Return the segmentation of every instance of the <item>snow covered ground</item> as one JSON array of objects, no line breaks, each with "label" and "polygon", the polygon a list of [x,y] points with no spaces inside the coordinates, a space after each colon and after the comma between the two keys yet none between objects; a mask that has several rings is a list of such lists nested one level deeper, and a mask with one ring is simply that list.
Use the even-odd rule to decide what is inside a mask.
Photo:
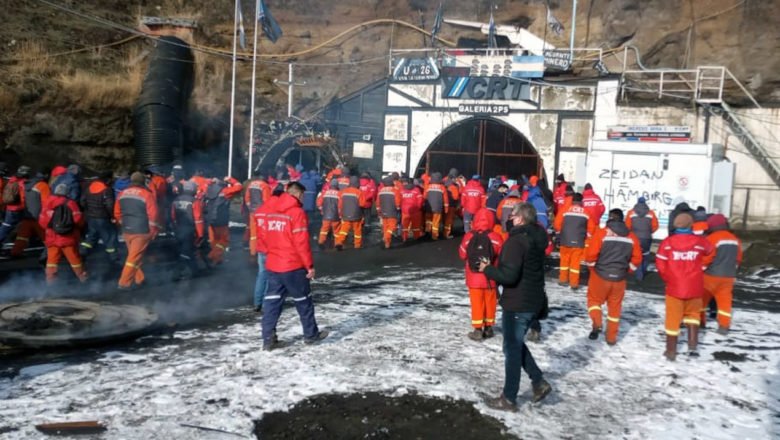
[{"label": "snow covered ground", "polygon": [[319,325],[331,331],[330,337],[317,346],[304,346],[295,308],[285,309],[279,327],[280,338],[294,342],[289,348],[263,353],[257,316],[245,309],[225,311],[227,324],[176,332],[172,338],[154,336],[77,361],[55,362],[22,368],[16,376],[0,379],[0,426],[19,428],[3,438],[40,438],[34,423],[102,419],[109,428],[106,438],[139,439],[162,438],[231,438],[222,434],[196,430],[180,424],[194,424],[252,436],[253,422],[266,412],[286,409],[310,395],[368,390],[399,394],[414,390],[426,395],[469,400],[481,411],[502,420],[513,434],[526,438],[647,438],[770,439],[780,435],[780,314],[735,310],[733,332],[725,338],[710,330],[702,333],[699,359],[681,355],[674,364],[663,359],[663,297],[629,291],[625,298],[618,346],[587,340],[590,324],[585,305],[585,293],[547,285],[552,309],[550,318],[543,322],[543,341],[529,346],[555,391],[540,405],[531,405],[528,376],[521,381],[521,409],[515,414],[486,409],[480,395],[500,393],[504,373],[500,335],[481,344],[468,340],[469,308],[462,270],[398,267],[381,270],[395,275],[377,277],[366,271],[346,277],[319,278],[314,285]]}]

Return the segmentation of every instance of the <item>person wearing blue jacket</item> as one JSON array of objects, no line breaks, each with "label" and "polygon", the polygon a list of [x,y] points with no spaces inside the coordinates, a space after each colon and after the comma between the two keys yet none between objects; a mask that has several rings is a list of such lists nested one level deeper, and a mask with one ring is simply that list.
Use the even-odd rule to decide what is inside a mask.
[{"label": "person wearing blue jacket", "polygon": [[79,180],[79,176],[81,170],[79,166],[75,164],[72,164],[67,167],[67,172],[55,180],[54,184],[51,188],[55,188],[61,184],[67,185],[68,191],[66,197],[71,200],[75,201],[79,203],[81,194],[81,190]]},{"label": "person wearing blue jacket", "polygon": [[549,221],[547,213],[547,206],[544,200],[540,188],[535,185],[529,188],[527,202],[532,204],[537,212],[537,220],[546,230],[549,225]]},{"label": "person wearing blue jacket", "polygon": [[130,186],[130,178],[129,174],[125,172],[120,175],[115,179],[113,187],[115,199],[118,198],[118,194],[122,191]]},{"label": "person wearing blue jacket", "polygon": [[316,199],[318,186],[320,183],[320,177],[315,169],[310,171],[303,173],[299,181],[305,188],[305,191],[303,197],[303,209],[310,218],[312,214],[316,209]]}]

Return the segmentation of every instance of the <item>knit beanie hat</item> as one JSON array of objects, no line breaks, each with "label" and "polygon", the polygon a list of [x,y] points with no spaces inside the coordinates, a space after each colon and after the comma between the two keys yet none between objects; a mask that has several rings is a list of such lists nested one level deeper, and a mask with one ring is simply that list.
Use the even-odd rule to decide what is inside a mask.
[{"label": "knit beanie hat", "polygon": [[679,213],[675,218],[673,222],[674,229],[691,229],[693,225],[693,218],[690,214],[686,213]]}]

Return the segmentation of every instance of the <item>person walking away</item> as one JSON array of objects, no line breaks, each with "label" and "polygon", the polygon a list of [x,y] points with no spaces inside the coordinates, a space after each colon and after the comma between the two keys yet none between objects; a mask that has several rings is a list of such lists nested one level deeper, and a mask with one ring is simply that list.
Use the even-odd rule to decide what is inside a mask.
[{"label": "person walking away", "polygon": [[253,178],[247,185],[246,191],[244,193],[244,210],[247,214],[248,222],[248,235],[245,239],[249,239],[250,255],[256,255],[256,249],[253,248],[257,242],[256,238],[257,234],[256,226],[252,217],[257,208],[263,205],[264,201],[269,199],[272,193],[272,189],[265,180],[265,175],[260,172],[256,171],[253,174]]},{"label": "person walking away", "polygon": [[130,186],[130,176],[128,172],[123,172],[118,175],[114,181],[113,185],[114,195],[115,201],[118,197],[119,193]]},{"label": "person walking away", "polygon": [[319,330],[315,317],[310,282],[315,277],[315,272],[308,234],[307,217],[301,207],[305,188],[300,183],[291,182],[284,193],[269,202],[266,220],[259,229],[259,238],[267,247],[266,269],[268,276],[268,289],[263,303],[262,332],[263,350],[271,350],[281,345],[277,338],[276,327],[285,300],[288,295],[292,297],[303,328],[304,343],[309,344],[315,343],[327,337],[328,332]]},{"label": "person walking away", "polygon": [[71,164],[66,168],[66,173],[59,176],[50,187],[55,188],[61,184],[65,184],[68,188],[67,198],[76,202],[80,201],[81,192],[80,181],[80,177],[81,169],[79,165]]},{"label": "person walking away", "polygon": [[449,206],[444,216],[444,238],[449,239],[453,238],[452,229],[455,216],[460,207],[460,188],[457,181],[457,177],[450,174],[444,183],[446,189],[449,202]]},{"label": "person walking away", "polygon": [[703,267],[705,257],[714,251],[713,247],[706,238],[694,235],[692,231],[693,219],[691,214],[683,212],[675,216],[673,227],[676,232],[661,242],[656,257],[656,266],[661,277],[666,284],[665,292],[666,298],[666,311],[665,330],[667,335],[665,357],[671,361],[675,360],[677,340],[680,333],[680,321],[687,327],[689,355],[697,356],[698,331],[700,323],[700,315],[704,290],[703,283]]},{"label": "person walking away", "polygon": [[349,169],[345,167],[341,167],[341,171],[337,178],[338,182],[338,188],[340,191],[350,187],[351,178],[350,174]]},{"label": "person walking away", "polygon": [[196,251],[204,238],[205,233],[202,201],[196,198],[197,184],[193,181],[185,181],[181,187],[181,191],[172,202],[171,215],[175,235],[179,249],[179,262],[178,279],[188,279],[194,277],[198,274],[198,268],[196,256]]},{"label": "person walking away", "polygon": [[113,215],[115,202],[113,189],[109,186],[112,178],[112,172],[104,172],[94,181],[90,185],[82,194],[81,204],[84,208],[87,221],[87,232],[80,245],[80,254],[84,259],[97,245],[99,240],[102,240],[105,251],[112,263],[118,264],[117,245],[117,231],[114,225]]},{"label": "person walking away", "polygon": [[633,272],[641,263],[642,258],[641,249],[638,238],[630,231],[623,221],[623,212],[619,209],[612,209],[609,213],[605,227],[597,230],[592,238],[586,251],[585,260],[591,269],[587,290],[587,302],[588,312],[592,321],[592,329],[589,336],[591,340],[597,339],[602,330],[602,305],[607,302],[607,322],[606,341],[608,345],[614,345],[617,339],[623,299],[625,294],[626,280],[628,273]]},{"label": "person walking away", "polygon": [[706,238],[714,249],[713,253],[704,257],[704,265],[707,266],[703,276],[704,293],[700,318],[702,328],[706,322],[706,306],[714,297],[717,307],[717,321],[719,325],[717,332],[723,335],[728,334],[730,328],[732,312],[732,300],[733,288],[738,267],[742,260],[742,243],[729,228],[727,220],[722,214],[714,214],[707,221],[709,234]]},{"label": "person walking away", "polygon": [[393,234],[397,227],[398,214],[401,209],[402,197],[401,193],[394,185],[391,178],[387,177],[383,181],[384,185],[380,191],[377,199],[377,203],[376,207],[378,215],[381,219],[382,224],[383,244],[385,249],[390,249]]},{"label": "person walking away", "polygon": [[579,289],[580,271],[583,256],[587,241],[596,230],[595,224],[586,213],[582,204],[582,195],[576,192],[572,197],[572,203],[565,208],[559,211],[554,224],[556,230],[560,235],[560,264],[558,284],[562,286],[569,285],[575,291]]},{"label": "person walking away", "polygon": [[401,192],[401,236],[402,242],[406,242],[410,235],[415,239],[419,239],[422,235],[422,224],[420,215],[422,211],[423,203],[422,192],[419,187],[415,186],[410,178],[406,178],[404,182],[404,186]]},{"label": "person walking away", "polygon": [[166,179],[166,185],[168,189],[168,194],[171,200],[181,194],[183,184],[186,180],[185,172],[183,166],[179,163],[175,163],[172,167],[170,175]]},{"label": "person walking away", "polygon": [[158,217],[156,220],[157,224],[163,225],[161,232],[166,224],[167,207],[169,206],[167,197],[168,195],[167,182],[164,176],[164,173],[160,166],[149,166],[146,171],[146,176],[148,183],[148,187],[153,194],[157,203],[157,213]]},{"label": "person walking away", "polygon": [[503,199],[499,204],[496,212],[499,219],[499,223],[495,231],[500,233],[503,240],[507,240],[509,231],[511,228],[511,224],[509,224],[509,219],[515,206],[523,202],[519,191],[516,189],[509,192],[506,198]]},{"label": "person walking away", "polygon": [[128,254],[118,284],[119,290],[129,290],[133,284],[141,287],[146,279],[141,267],[144,254],[149,244],[157,235],[159,231],[159,225],[156,221],[157,217],[157,204],[151,191],[146,187],[144,174],[135,171],[130,178],[131,186],[121,192],[117,198],[114,207],[114,217],[121,226],[122,234],[128,250]]},{"label": "person walking away", "polygon": [[636,270],[635,274],[637,281],[642,281],[646,273],[652,242],[652,234],[658,229],[659,225],[656,215],[648,206],[644,197],[639,197],[637,202],[632,209],[628,211],[626,218],[626,226],[636,235],[639,240],[642,252],[642,262]]},{"label": "person walking away", "polygon": [[360,184],[359,187],[364,195],[364,203],[359,207],[361,208],[364,221],[364,231],[368,231],[371,220],[371,209],[376,200],[377,202],[378,190],[376,184],[368,172],[363,172],[359,180]]},{"label": "person walking away", "polygon": [[317,189],[321,182],[320,177],[316,170],[309,170],[308,172],[304,173],[299,181],[305,188],[303,203],[303,208],[310,220],[311,220],[313,215],[316,210]]},{"label": "person walking away", "polygon": [[81,282],[85,282],[88,277],[78,250],[78,245],[80,238],[80,228],[84,226],[83,216],[76,202],[67,198],[69,189],[67,185],[61,184],[55,188],[54,194],[48,198],[41,211],[38,221],[41,227],[45,229],[45,245],[47,249],[47,257],[45,273],[47,286],[51,286],[56,281],[59,262],[62,256],[66,258],[75,274]]},{"label": "person walking away", "polygon": [[558,211],[562,208],[565,203],[567,188],[571,186],[567,183],[563,174],[559,174],[556,179],[555,187],[553,191],[553,198],[554,214],[557,215]]},{"label": "person walking away", "polygon": [[597,227],[600,225],[601,218],[605,211],[605,207],[601,198],[595,193],[591,184],[586,182],[583,193],[583,207],[588,215]]},{"label": "person walking away", "polygon": [[29,176],[31,170],[29,166],[22,165],[17,170],[16,174],[8,180],[3,189],[2,194],[2,202],[5,207],[5,215],[4,220],[0,226],[0,246],[5,240],[10,234],[25,217],[26,213],[25,194],[25,183]]},{"label": "person walking away", "polygon": [[532,176],[529,181],[530,186],[528,192],[527,202],[533,205],[537,212],[537,221],[546,231],[549,227],[548,207],[543,197],[541,190],[538,185],[538,180],[537,176]]},{"label": "person walking away", "polygon": [[332,233],[335,242],[340,229],[340,217],[339,208],[340,192],[338,189],[338,181],[336,176],[330,182],[327,189],[325,187],[318,197],[317,204],[320,210],[322,221],[318,242],[320,249],[324,249],[329,233]]},{"label": "person walking away", "polygon": [[485,207],[489,210],[494,213],[496,225],[500,220],[498,217],[497,208],[501,201],[506,195],[508,191],[508,186],[503,183],[496,185],[496,188],[489,193],[485,202]]},{"label": "person walking away", "polygon": [[465,263],[466,284],[468,288],[471,307],[471,322],[473,329],[467,336],[474,341],[480,341],[494,336],[494,330],[497,302],[497,285],[479,271],[479,266],[482,259],[486,259],[493,265],[497,264],[499,254],[504,241],[500,234],[493,230],[493,213],[482,207],[474,217],[471,231],[465,234],[459,248],[459,256]]},{"label": "person walking away", "polygon": [[50,188],[47,182],[48,178],[46,170],[42,173],[38,173],[34,176],[25,180],[23,187],[24,189],[24,215],[18,226],[15,241],[10,253],[11,257],[19,257],[29,245],[30,240],[34,233],[43,242],[45,239],[45,229],[39,224],[38,220],[43,207],[50,194]]},{"label": "person walking away", "polygon": [[232,177],[228,176],[221,180],[216,179],[208,186],[204,200],[204,212],[205,220],[208,225],[209,235],[209,240],[211,244],[211,251],[208,256],[213,265],[220,265],[224,260],[224,255],[227,250],[230,241],[229,220],[230,215],[229,210],[230,200],[242,191],[242,185],[239,181]]},{"label": "person walking away", "polygon": [[497,398],[487,399],[486,404],[491,408],[514,411],[517,407],[517,398],[521,376],[521,369],[526,371],[532,382],[533,395],[532,402],[538,402],[545,398],[552,390],[550,384],[545,380],[528,347],[524,341],[525,335],[532,321],[539,318],[544,309],[546,298],[544,287],[544,251],[547,244],[547,236],[543,228],[536,223],[536,212],[532,205],[525,203],[516,205],[511,217],[513,224],[508,240],[502,246],[496,268],[483,260],[479,267],[479,271],[484,273],[487,278],[495,281],[503,286],[503,292],[499,301],[502,308],[502,322],[505,377],[503,391]]},{"label": "person walking away", "polygon": [[431,173],[431,180],[424,192],[423,196],[426,208],[425,217],[425,232],[430,233],[433,240],[437,240],[439,236],[443,215],[446,214],[449,208],[449,198],[445,187],[442,182],[442,175],[438,172]]},{"label": "person walking away", "polygon": [[471,227],[471,223],[476,213],[485,206],[485,202],[487,198],[484,188],[479,180],[480,176],[476,173],[466,184],[465,188],[461,197],[461,202],[463,210],[463,216],[464,232],[468,233]]},{"label": "person walking away", "polygon": [[362,227],[363,225],[362,212],[360,205],[365,203],[364,195],[359,188],[359,180],[356,176],[352,176],[348,187],[340,191],[338,205],[341,222],[339,233],[335,240],[335,248],[341,251],[351,229],[353,231],[354,241],[354,248],[358,249],[362,247]]},{"label": "person walking away", "polygon": [[272,206],[272,199],[277,199],[279,196],[272,196],[261,206],[260,206],[252,213],[250,221],[254,224],[254,229],[257,233],[253,247],[258,266],[258,272],[254,288],[253,303],[256,312],[261,313],[264,300],[268,287],[268,274],[266,268],[266,263],[268,250],[267,246],[260,236],[260,231],[267,220],[267,216]]}]

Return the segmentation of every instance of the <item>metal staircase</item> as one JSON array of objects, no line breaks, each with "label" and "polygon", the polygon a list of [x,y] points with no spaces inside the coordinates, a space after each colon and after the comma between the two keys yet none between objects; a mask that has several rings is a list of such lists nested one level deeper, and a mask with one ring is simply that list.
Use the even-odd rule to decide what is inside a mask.
[{"label": "metal staircase", "polygon": [[733,111],[727,103],[721,101],[720,105],[723,110],[722,116],[729,125],[736,136],[738,136],[742,143],[772,179],[777,186],[780,187],[780,166],[776,160],[772,158],[768,151],[760,144],[746,127],[735,112]]}]

